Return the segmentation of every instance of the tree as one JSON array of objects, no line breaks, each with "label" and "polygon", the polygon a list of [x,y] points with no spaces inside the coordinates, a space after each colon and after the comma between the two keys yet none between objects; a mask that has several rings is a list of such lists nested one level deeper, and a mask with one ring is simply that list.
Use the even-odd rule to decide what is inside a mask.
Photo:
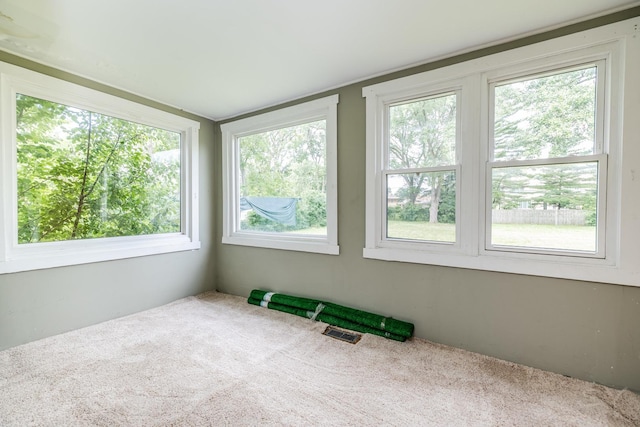
[{"label": "tree", "polygon": [[19,242],[24,243],[149,234],[180,231],[180,166],[179,153],[180,135],[170,132],[24,95],[18,95],[16,99],[18,180],[18,226]]},{"label": "tree", "polygon": [[455,224],[456,220],[456,184],[455,175],[451,173],[443,175],[440,198],[440,202],[438,206],[437,217],[439,223],[444,223]]},{"label": "tree", "polygon": [[[595,139],[595,104],[596,70],[594,66],[502,85],[495,87],[494,154],[495,160],[519,160],[561,158],[594,153]],[[581,163],[573,166],[559,167],[524,167],[502,168],[493,178],[493,208],[511,209],[518,206],[519,202],[542,203],[544,207],[552,206],[558,209],[585,205],[585,188],[595,186],[596,172]],[[572,172],[572,168],[581,170],[581,172]]]},{"label": "tree", "polygon": [[[572,209],[583,208],[583,204],[591,205],[595,205],[596,181],[595,179],[597,172],[595,164],[579,164],[561,165],[551,167],[547,167],[542,171],[537,173],[540,184],[532,187],[538,189],[541,194],[534,198],[534,202],[543,204],[544,210],[549,206],[556,208],[555,224],[558,225],[558,210],[566,208]],[[587,200],[593,198],[593,203]]]},{"label": "tree", "polygon": [[[435,98],[431,98],[390,107],[389,164],[389,169],[409,169],[451,165],[455,164],[456,136],[456,95],[447,95]],[[439,207],[442,194],[443,174],[439,172],[426,172],[424,173],[404,173],[400,175],[404,182],[404,188],[400,193],[405,200],[407,209],[413,209],[419,196],[427,196],[429,201],[429,221],[437,224]]]},{"label": "tree", "polygon": [[326,226],[326,154],[325,121],[321,120],[246,136],[240,138],[240,196],[279,197],[297,198],[296,226],[283,225],[250,212],[243,227],[263,231],[291,231],[297,229]]}]

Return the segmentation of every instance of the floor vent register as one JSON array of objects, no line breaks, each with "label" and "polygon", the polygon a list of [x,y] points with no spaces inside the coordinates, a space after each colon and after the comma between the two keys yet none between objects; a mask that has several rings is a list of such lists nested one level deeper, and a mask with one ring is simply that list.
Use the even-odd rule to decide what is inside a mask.
[{"label": "floor vent register", "polygon": [[356,344],[362,337],[362,335],[357,333],[350,332],[339,329],[332,326],[328,326],[323,333],[323,334],[339,340],[347,342],[352,344]]}]

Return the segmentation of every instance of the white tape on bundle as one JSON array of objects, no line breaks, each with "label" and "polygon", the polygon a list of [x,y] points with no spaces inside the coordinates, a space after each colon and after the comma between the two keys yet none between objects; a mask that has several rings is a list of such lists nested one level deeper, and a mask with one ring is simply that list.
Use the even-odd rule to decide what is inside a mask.
[{"label": "white tape on bundle", "polygon": [[267,292],[263,297],[263,301],[270,302],[272,297],[275,293],[273,292]]},{"label": "white tape on bundle", "polygon": [[[325,307],[325,305],[321,303],[320,302],[317,306],[315,311],[310,318],[312,321],[316,321],[317,316],[320,314]],[[311,314],[311,312],[308,312],[308,314]]]},{"label": "white tape on bundle", "polygon": [[383,320],[382,320],[380,325],[380,329],[385,330],[386,323],[386,319],[388,318],[383,318]]},{"label": "white tape on bundle", "polygon": [[268,301],[261,300],[263,301],[260,302],[260,306],[263,307],[268,308]]}]

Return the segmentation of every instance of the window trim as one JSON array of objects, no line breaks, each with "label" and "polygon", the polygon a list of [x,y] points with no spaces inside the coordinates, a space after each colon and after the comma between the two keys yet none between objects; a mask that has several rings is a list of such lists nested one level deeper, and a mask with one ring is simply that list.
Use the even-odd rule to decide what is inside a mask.
[{"label": "window trim", "polygon": [[[502,168],[523,166],[539,166],[591,162],[595,162],[598,166],[597,174],[598,192],[597,205],[606,207],[606,196],[609,190],[607,168],[608,160],[606,138],[605,139],[608,118],[605,104],[610,97],[606,96],[607,77],[609,73],[607,66],[611,61],[610,55],[600,52],[584,58],[571,55],[559,55],[562,59],[558,66],[558,61],[536,68],[531,72],[527,62],[518,66],[495,70],[487,73],[486,85],[489,100],[487,124],[489,128],[488,145],[488,157],[486,162],[485,213],[485,244],[480,253],[499,252],[568,256],[606,259],[606,225],[607,209],[598,210],[596,233],[596,251],[586,252],[564,249],[545,249],[533,247],[524,247],[495,245],[491,244],[492,222],[492,170]],[[494,147],[492,143],[494,136],[494,101],[495,87],[500,85],[582,69],[587,66],[596,67],[595,140],[594,154],[556,158],[539,158],[523,160],[496,160]]]},{"label": "window trim", "polygon": [[[467,131],[462,125],[466,112],[462,106],[468,101],[463,94],[470,83],[468,78],[448,78],[448,74],[438,74],[432,82],[415,82],[414,76],[404,79],[395,80],[377,85],[363,88],[363,94],[366,98],[367,119],[366,124],[366,155],[367,169],[365,234],[366,244],[364,254],[365,258],[376,258],[375,253],[379,253],[384,257],[395,249],[409,249],[425,253],[430,251],[448,253],[462,253],[468,251],[460,237],[468,226],[459,220],[462,203],[462,184],[460,178],[464,172],[461,161],[466,155],[462,142]],[[388,238],[386,230],[386,194],[387,190],[385,176],[392,170],[388,169],[389,107],[411,101],[441,96],[448,93],[456,94],[456,162],[443,168],[456,171],[456,242],[420,241],[410,241],[406,239]],[[371,252],[370,249],[381,250]]]},{"label": "window trim", "polygon": [[[102,92],[12,65],[0,62],[0,134],[3,142],[0,152],[0,220],[3,238],[0,242],[0,274],[82,264],[151,255],[199,249],[198,155],[199,123],[195,121]],[[28,95],[118,118],[179,133],[181,138],[181,231],[176,233],[89,239],[28,244],[18,244],[17,233],[17,179],[16,126],[15,106],[17,92]]]},{"label": "window trim", "polygon": [[[222,243],[227,244],[335,255],[339,254],[337,223],[337,107],[339,97],[338,94],[227,123],[221,124],[222,142],[223,229]],[[327,184],[327,236],[297,235],[286,233],[253,232],[239,229],[240,194],[239,185],[239,138],[245,136],[309,122],[326,119],[326,162]]]},{"label": "window trim", "polygon": [[[640,159],[640,149],[634,148],[630,135],[637,135],[640,127],[632,117],[638,113],[638,105],[625,96],[623,88],[630,93],[640,90],[640,84],[629,77],[636,74],[640,61],[640,48],[637,33],[638,18],[629,20],[448,66],[362,88],[366,103],[366,139],[367,143],[366,220],[364,258],[445,266],[639,286],[640,268],[635,260],[640,256],[640,251],[633,241],[633,231],[640,234],[640,226],[631,219],[640,212],[640,202],[633,194],[634,163]],[[603,209],[606,225],[606,253],[602,259],[590,257],[571,257],[566,254],[546,254],[491,250],[485,249],[487,216],[487,174],[490,170],[489,82],[581,64],[605,59],[606,86],[597,89],[607,91],[603,132],[603,147],[606,158],[600,158],[601,164],[606,166],[607,184],[606,205]],[[385,101],[397,97],[419,98],[426,88],[442,87],[456,80],[464,80],[473,90],[462,90],[462,144],[460,209],[466,217],[460,219],[460,251],[444,250],[436,245],[412,244],[389,245],[381,241],[381,157]],[[622,145],[625,144],[625,158],[622,158]]]}]

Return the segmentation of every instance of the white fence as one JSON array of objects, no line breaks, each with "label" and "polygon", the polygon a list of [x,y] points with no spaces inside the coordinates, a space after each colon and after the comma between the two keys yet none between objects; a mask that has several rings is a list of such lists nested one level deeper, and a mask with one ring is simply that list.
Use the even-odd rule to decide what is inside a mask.
[{"label": "white fence", "polygon": [[553,225],[576,225],[581,226],[586,224],[586,217],[589,212],[584,210],[554,209],[545,210],[529,209],[510,209],[506,210],[492,210],[493,223],[510,224],[530,224]]}]

